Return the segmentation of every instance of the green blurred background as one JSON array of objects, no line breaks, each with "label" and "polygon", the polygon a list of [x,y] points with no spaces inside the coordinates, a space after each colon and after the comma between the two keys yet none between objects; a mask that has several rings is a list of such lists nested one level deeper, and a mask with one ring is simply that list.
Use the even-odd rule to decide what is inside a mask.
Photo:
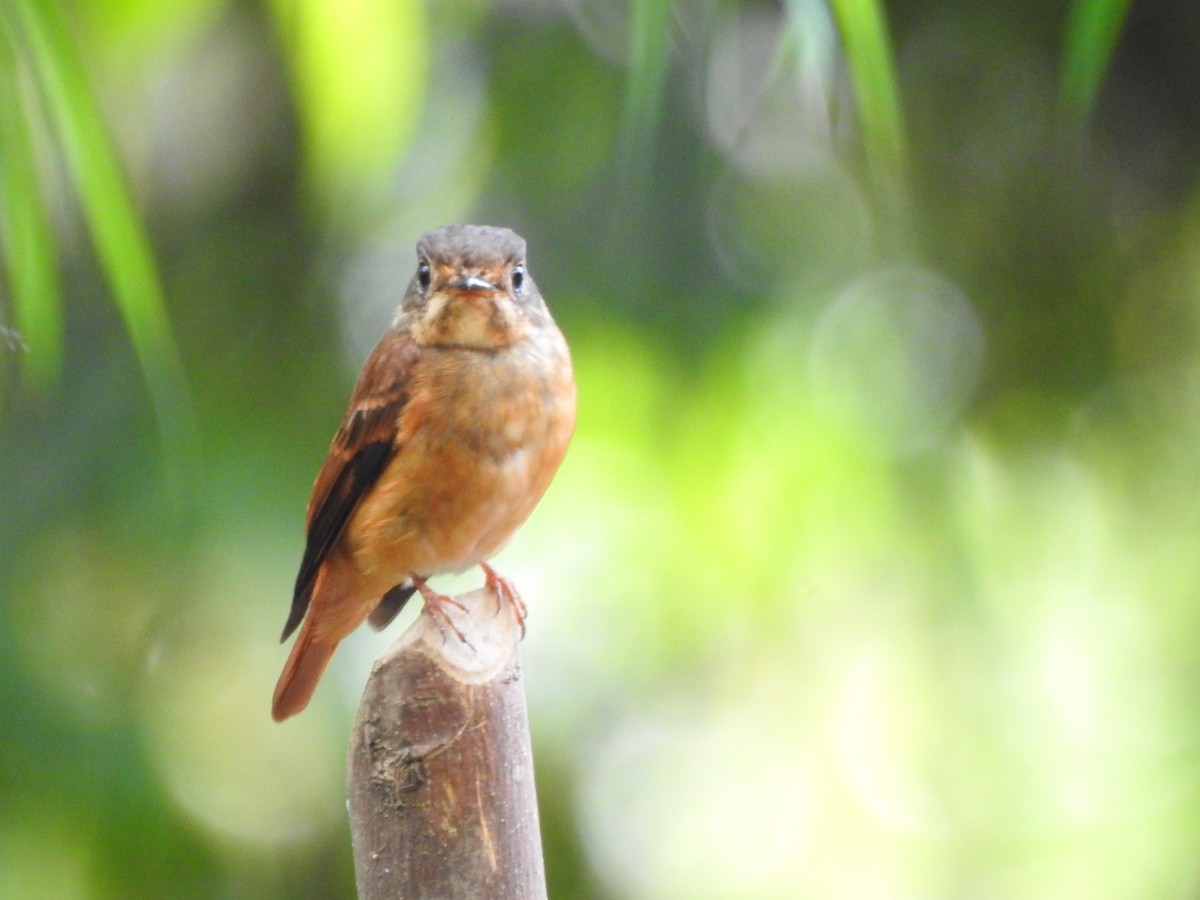
[{"label": "green blurred background", "polygon": [[[429,2],[404,0],[0,0],[0,396],[0,897],[353,897],[343,785],[345,742],[369,663],[403,628],[348,639],[308,712],[280,727],[268,717],[308,493],[358,370],[409,279],[420,232],[456,220],[509,225],[527,237],[533,270],[576,354],[580,427],[557,482],[497,566],[519,584],[531,610],[524,650],[551,896],[576,898],[993,897],[1200,897],[1200,242],[1200,7],[1193,3],[874,0]],[[456,591],[479,583],[478,570],[437,586]]]}]

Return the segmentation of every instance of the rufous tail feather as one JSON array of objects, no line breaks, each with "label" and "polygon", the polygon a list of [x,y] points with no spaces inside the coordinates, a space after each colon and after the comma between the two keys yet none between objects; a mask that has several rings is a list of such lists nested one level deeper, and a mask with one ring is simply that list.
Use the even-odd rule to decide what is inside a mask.
[{"label": "rufous tail feather", "polygon": [[318,683],[337,647],[337,641],[319,641],[313,635],[311,620],[305,622],[288,658],[275,689],[272,705],[272,716],[277,723],[302,711],[309,704]]}]

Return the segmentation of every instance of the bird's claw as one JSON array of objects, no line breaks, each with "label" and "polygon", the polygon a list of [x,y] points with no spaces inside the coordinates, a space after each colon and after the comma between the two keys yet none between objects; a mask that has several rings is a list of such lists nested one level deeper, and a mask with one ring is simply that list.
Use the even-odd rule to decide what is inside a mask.
[{"label": "bird's claw", "polygon": [[463,604],[454,598],[435,591],[428,586],[423,579],[413,578],[415,583],[425,603],[425,608],[439,625],[449,629],[464,644],[474,651],[474,647],[464,634],[454,623],[444,606],[449,605],[455,607],[461,612],[466,613],[467,609]]},{"label": "bird's claw", "polygon": [[526,632],[526,626],[527,608],[517,591],[510,581],[502,577],[485,563],[480,565],[486,574],[486,587],[496,596],[499,604],[507,603],[513,610],[521,630],[521,638],[524,639]]}]

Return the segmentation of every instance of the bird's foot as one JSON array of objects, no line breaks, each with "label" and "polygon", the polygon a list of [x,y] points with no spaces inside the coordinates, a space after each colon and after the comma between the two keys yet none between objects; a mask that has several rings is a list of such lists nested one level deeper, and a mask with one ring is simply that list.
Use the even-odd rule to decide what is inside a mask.
[{"label": "bird's foot", "polygon": [[465,613],[467,609],[462,603],[447,595],[435,591],[429,587],[423,578],[413,576],[413,580],[425,603],[425,607],[440,626],[444,626],[454,633],[457,638],[473,650],[475,649],[460,629],[455,625],[444,606],[452,606]]},{"label": "bird's foot", "polygon": [[522,640],[526,632],[525,622],[527,615],[527,608],[517,591],[510,581],[502,577],[486,563],[481,563],[481,567],[486,574],[486,587],[494,593],[500,603],[508,603],[513,610],[520,627]]}]

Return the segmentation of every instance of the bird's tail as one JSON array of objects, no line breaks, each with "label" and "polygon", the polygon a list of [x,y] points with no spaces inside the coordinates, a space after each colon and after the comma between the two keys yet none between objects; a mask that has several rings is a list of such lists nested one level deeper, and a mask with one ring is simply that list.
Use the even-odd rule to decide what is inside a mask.
[{"label": "bird's tail", "polygon": [[277,684],[272,703],[272,717],[279,722],[302,711],[309,703],[319,681],[336,649],[338,641],[320,640],[315,637],[311,617],[305,623],[294,645]]}]

